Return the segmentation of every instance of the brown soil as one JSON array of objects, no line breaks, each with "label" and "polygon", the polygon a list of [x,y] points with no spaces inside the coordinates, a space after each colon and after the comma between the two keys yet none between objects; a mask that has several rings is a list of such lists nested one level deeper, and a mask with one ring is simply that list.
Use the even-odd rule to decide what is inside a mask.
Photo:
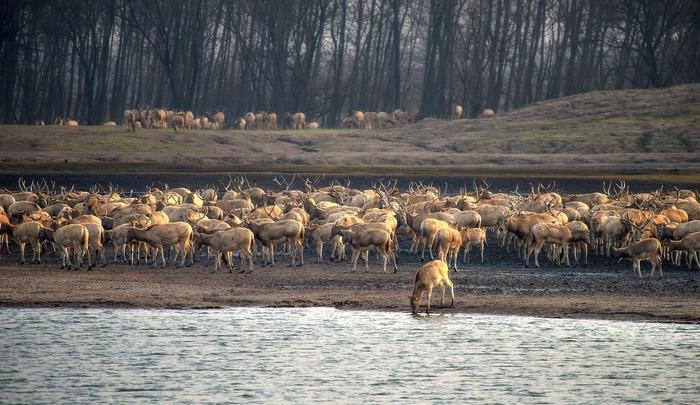
[{"label": "brown soil", "polygon": [[[345,309],[407,311],[413,275],[421,263],[415,261],[401,265],[398,273],[382,273],[376,263],[370,262],[370,272],[350,272],[350,264],[310,264],[294,269],[280,265],[275,268],[255,268],[252,272],[242,273],[222,271],[213,275],[208,268],[198,266],[180,269],[168,266],[164,269],[121,265],[78,271],[59,270],[55,264],[24,266],[10,265],[6,262],[0,268],[0,304],[7,306],[46,306],[168,308],[217,308],[231,306],[297,307],[302,306],[329,306]],[[634,278],[628,268],[604,272],[582,269],[566,270],[558,268],[531,271],[520,266],[500,266],[478,265],[452,275],[457,301],[453,308],[439,308],[434,311],[582,318],[684,322],[700,322],[699,289],[700,276],[697,271],[668,270],[662,279],[650,279],[648,273],[641,280]],[[432,300],[437,307],[439,294],[437,289]]]}]

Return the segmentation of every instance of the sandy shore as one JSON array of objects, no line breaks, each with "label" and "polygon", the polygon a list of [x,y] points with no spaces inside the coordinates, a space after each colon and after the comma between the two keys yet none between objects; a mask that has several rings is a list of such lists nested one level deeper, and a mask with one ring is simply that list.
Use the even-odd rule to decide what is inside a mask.
[{"label": "sandy shore", "polygon": [[[345,309],[396,311],[408,311],[408,296],[411,292],[413,271],[418,265],[405,265],[398,274],[379,273],[375,265],[368,274],[363,272],[349,273],[349,265],[308,264],[302,268],[257,268],[251,273],[212,273],[204,267],[153,269],[145,267],[113,266],[92,270],[69,271],[57,269],[55,265],[16,266],[4,263],[0,267],[0,305],[30,307],[72,306],[79,307],[172,308],[217,308],[234,306],[298,307],[309,306],[328,306]],[[453,275],[457,302],[454,308],[436,308],[435,312],[503,314],[556,317],[683,322],[700,322],[700,297],[697,272],[687,272],[679,277],[667,277],[666,287],[677,282],[684,284],[684,288],[664,288],[664,280],[634,280],[628,272],[619,279],[627,281],[606,287],[594,282],[595,287],[589,288],[586,277],[573,277],[571,271],[544,270],[535,272],[524,269],[485,272],[471,269]],[[595,278],[610,281],[598,273]]]}]

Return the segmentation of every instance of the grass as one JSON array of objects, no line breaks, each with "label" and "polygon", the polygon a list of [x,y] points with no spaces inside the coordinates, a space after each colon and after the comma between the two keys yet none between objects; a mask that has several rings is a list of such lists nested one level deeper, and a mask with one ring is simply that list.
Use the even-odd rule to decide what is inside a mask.
[{"label": "grass", "polygon": [[0,172],[161,172],[292,171],[313,173],[446,174],[464,173],[497,175],[598,176],[668,176],[698,183],[700,129],[700,83],[663,89],[593,92],[539,103],[488,119],[450,121],[429,119],[403,127],[380,130],[326,129],[299,131],[189,131],[177,134],[172,131],[140,130],[133,134],[120,127],[84,126],[75,128],[59,127],[0,126]]}]

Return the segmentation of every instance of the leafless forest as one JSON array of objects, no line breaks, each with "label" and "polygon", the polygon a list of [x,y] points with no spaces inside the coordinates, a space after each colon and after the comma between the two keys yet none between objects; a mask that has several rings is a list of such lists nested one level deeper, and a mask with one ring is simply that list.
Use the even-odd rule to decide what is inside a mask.
[{"label": "leafless forest", "polygon": [[0,115],[4,123],[31,123],[63,115],[91,125],[121,118],[124,108],[156,106],[201,112],[224,111],[228,121],[248,111],[302,111],[327,126],[336,126],[340,118],[354,110],[391,111],[398,107],[419,116],[447,117],[454,102],[464,106],[464,116],[474,117],[485,108],[504,111],[541,100],[598,89],[668,86],[700,80],[700,3],[695,0],[295,0],[286,1],[260,0],[2,0],[0,4]]}]

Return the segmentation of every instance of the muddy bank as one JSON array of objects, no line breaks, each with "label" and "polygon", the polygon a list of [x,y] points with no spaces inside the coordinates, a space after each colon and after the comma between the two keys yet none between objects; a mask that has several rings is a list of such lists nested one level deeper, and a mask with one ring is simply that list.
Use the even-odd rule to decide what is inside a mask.
[{"label": "muddy bank", "polygon": [[[403,260],[397,273],[381,273],[381,268],[372,259],[369,274],[361,270],[352,274],[350,264],[308,264],[294,269],[280,265],[275,268],[257,268],[247,273],[212,272],[201,265],[180,269],[168,266],[164,269],[141,266],[111,265],[105,268],[75,271],[59,270],[53,259],[49,265],[19,266],[4,257],[0,266],[0,306],[49,306],[160,308],[216,308],[232,306],[264,306],[269,307],[328,306],[344,309],[395,311],[408,311],[408,296],[411,292],[414,272],[421,264],[417,259]],[[644,279],[634,278],[628,266],[610,267],[602,261],[587,267],[567,269],[549,265],[539,270],[531,270],[507,260],[499,264],[473,264],[452,275],[457,302],[454,308],[436,309],[436,312],[449,313],[455,312],[522,315],[557,317],[684,322],[700,322],[700,272],[666,268],[663,278],[650,278],[646,266]],[[435,290],[434,305],[438,302],[439,292]]]}]

